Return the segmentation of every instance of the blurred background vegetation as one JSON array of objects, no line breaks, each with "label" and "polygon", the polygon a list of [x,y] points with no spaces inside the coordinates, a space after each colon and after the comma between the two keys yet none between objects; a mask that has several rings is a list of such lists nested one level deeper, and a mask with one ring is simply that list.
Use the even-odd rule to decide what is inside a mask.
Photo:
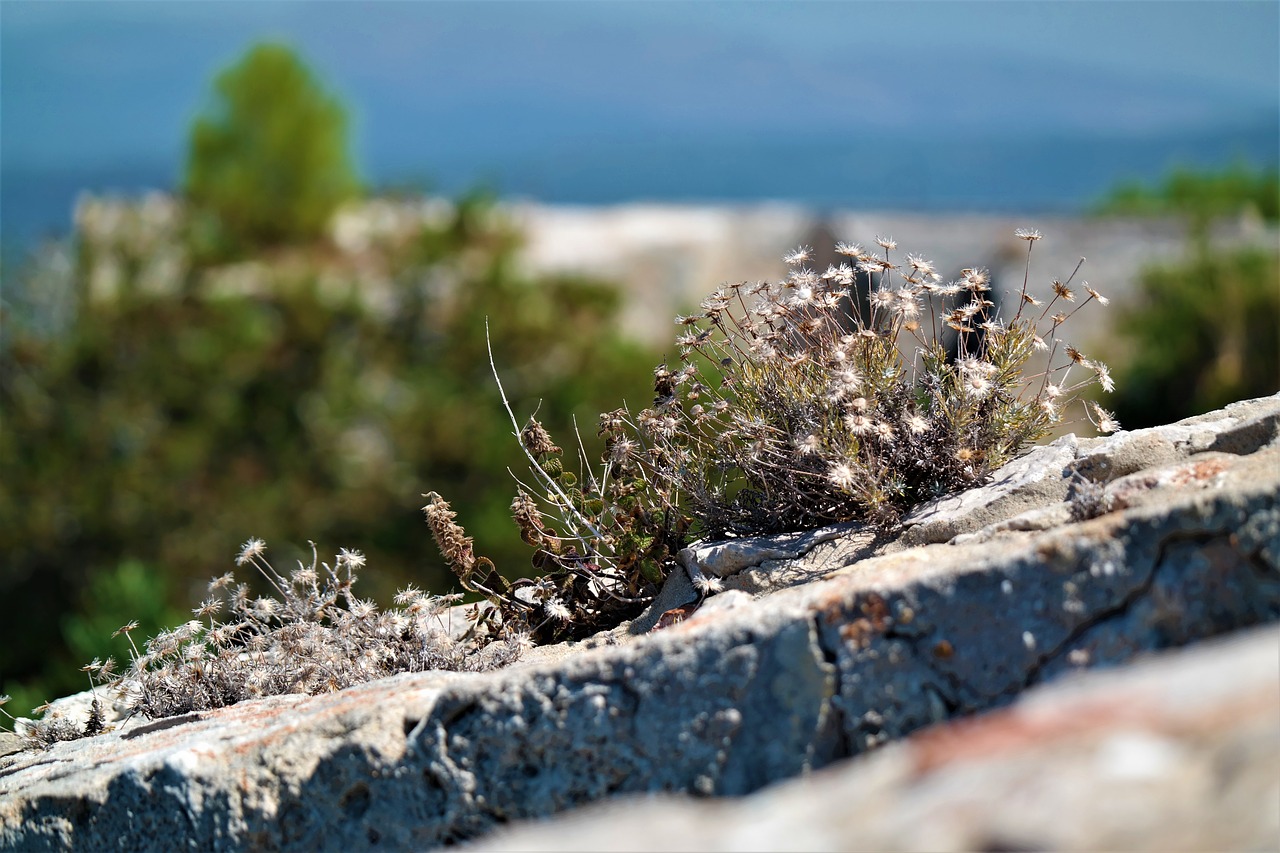
[{"label": "blurred background vegetation", "polygon": [[127,656],[123,638],[111,643],[112,631],[134,618],[145,632],[183,620],[209,578],[228,570],[241,541],[262,536],[281,569],[310,556],[309,539],[330,559],[340,546],[362,550],[370,558],[361,593],[387,603],[396,588],[410,582],[441,593],[454,587],[421,518],[421,493],[434,489],[451,497],[481,549],[509,574],[527,573],[529,555],[506,511],[515,488],[507,469],[522,460],[492,379],[485,343],[486,319],[511,403],[523,417],[537,410],[554,434],[568,440],[575,416],[593,454],[597,413],[649,395],[655,355],[630,342],[617,325],[620,291],[612,283],[569,277],[527,279],[512,262],[520,240],[481,192],[439,205],[386,242],[365,247],[354,260],[335,251],[321,229],[358,187],[348,154],[344,113],[289,50],[270,44],[255,48],[216,81],[217,101],[193,126],[184,202],[178,210],[143,204],[136,223],[124,209],[105,207],[84,223],[69,276],[75,303],[64,328],[52,331],[21,305],[11,306],[0,361],[0,483],[0,599],[13,603],[0,626],[0,692],[12,693],[17,711],[84,687],[79,667],[93,656]]},{"label": "blurred background vegetation", "polygon": [[337,206],[357,196],[360,188],[349,148],[347,113],[337,99],[324,91],[301,60],[286,45],[267,43],[253,46],[238,64],[219,75],[214,84],[215,98],[193,124],[184,190],[191,224],[192,247],[203,261],[236,259],[276,245],[320,240]]},{"label": "blurred background vegetation", "polygon": [[1116,335],[1106,356],[1116,365],[1117,389],[1106,401],[1126,429],[1158,425],[1218,408],[1235,401],[1280,392],[1280,247],[1220,248],[1212,239],[1213,224],[1225,218],[1251,217],[1274,227],[1280,219],[1280,172],[1237,164],[1218,172],[1176,170],[1156,187],[1130,183],[1117,188],[1097,208],[1101,215],[1180,217],[1186,221],[1189,237],[1185,256],[1143,270],[1134,295],[1117,305]]},{"label": "blurred background vegetation", "polygon": [[[579,277],[525,275],[516,262],[521,238],[489,196],[477,190],[450,201],[363,189],[351,157],[346,110],[289,48],[264,43],[216,78],[211,98],[193,122],[181,197],[82,205],[73,253],[12,272],[25,283],[6,301],[0,360],[0,596],[9,605],[0,627],[0,693],[13,693],[16,712],[85,687],[79,666],[92,657],[128,656],[113,630],[135,618],[143,635],[187,618],[209,578],[228,570],[240,543],[251,536],[266,538],[277,566],[310,559],[309,539],[324,558],[344,546],[369,555],[361,593],[387,603],[395,588],[411,582],[441,594],[455,587],[420,518],[421,493],[434,489],[449,497],[481,551],[511,576],[527,572],[528,554],[507,514],[514,485],[506,469],[524,467],[490,374],[484,331],[487,318],[510,400],[521,417],[536,410],[562,444],[570,440],[575,419],[592,454],[597,412],[648,400],[657,353],[632,342],[619,322],[622,293],[616,283]],[[1178,172],[1160,186],[1123,186],[1098,205],[1097,216],[1185,217],[1189,227],[1188,255],[1147,271],[1134,298],[1118,307],[1120,336],[1110,354],[1119,390],[1106,400],[1128,428],[1160,423],[1280,388],[1280,280],[1275,249],[1220,250],[1211,238],[1215,220],[1244,215],[1277,221],[1278,175],[1239,166],[1220,173]]]}]

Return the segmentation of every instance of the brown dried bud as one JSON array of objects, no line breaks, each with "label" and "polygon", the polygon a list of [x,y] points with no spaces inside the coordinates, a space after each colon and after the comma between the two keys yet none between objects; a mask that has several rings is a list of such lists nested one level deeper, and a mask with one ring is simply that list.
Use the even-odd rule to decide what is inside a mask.
[{"label": "brown dried bud", "polygon": [[558,455],[562,453],[562,449],[555,445],[546,429],[536,419],[532,418],[522,431],[520,437],[524,446],[535,458],[550,455]]},{"label": "brown dried bud", "polygon": [[546,530],[536,504],[532,498],[521,489],[514,498],[510,508],[512,516],[520,531],[522,540],[533,548],[544,548],[554,542],[546,537]]},{"label": "brown dried bud", "polygon": [[453,521],[456,515],[445,500],[436,491],[423,495],[429,502],[422,508],[433,536],[441,553],[456,573],[461,578],[472,570],[475,564],[473,540],[465,535],[465,530]]}]

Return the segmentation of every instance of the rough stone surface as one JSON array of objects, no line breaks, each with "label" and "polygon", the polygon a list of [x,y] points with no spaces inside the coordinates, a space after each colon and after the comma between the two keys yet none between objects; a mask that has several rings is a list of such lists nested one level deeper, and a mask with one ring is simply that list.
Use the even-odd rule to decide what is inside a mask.
[{"label": "rough stone surface", "polygon": [[928,729],[868,756],[842,762],[805,778],[783,782],[743,799],[723,800],[671,795],[619,799],[542,823],[525,823],[483,839],[478,848],[490,851],[618,851],[646,848],[711,851],[1002,850],[1076,849],[1180,851],[1277,849],[1280,835],[1280,631],[1269,627],[1181,652],[1165,654],[1112,670],[1091,671],[1054,684],[1033,688],[1008,708]]},{"label": "rough stone surface", "polygon": [[[1279,394],[1171,426],[1092,441],[1063,440],[1014,462],[985,487],[918,511],[903,537],[878,537],[863,531],[735,545],[724,591],[672,627],[641,633],[641,621],[581,644],[536,650],[524,663],[493,673],[404,675],[321,697],[278,697],[172,720],[130,721],[106,735],[0,757],[0,849],[366,849],[375,846],[424,848],[478,838],[500,826],[627,794],[742,795],[884,745],[936,723],[1011,704],[1025,689],[1073,670],[1123,663],[1146,651],[1179,646],[1280,618]],[[1098,482],[1091,518],[1066,497],[1085,475]],[[685,562],[693,571],[714,570],[712,551],[695,549]],[[659,838],[641,847],[686,846]]]},{"label": "rough stone surface", "polygon": [[909,514],[903,521],[906,530],[900,544],[908,546],[945,542],[958,535],[1030,509],[1061,501],[1067,496],[1069,482],[1068,469],[1077,459],[1078,441],[1074,435],[1068,435],[1048,445],[1034,449],[1000,469],[990,485],[939,499]]}]

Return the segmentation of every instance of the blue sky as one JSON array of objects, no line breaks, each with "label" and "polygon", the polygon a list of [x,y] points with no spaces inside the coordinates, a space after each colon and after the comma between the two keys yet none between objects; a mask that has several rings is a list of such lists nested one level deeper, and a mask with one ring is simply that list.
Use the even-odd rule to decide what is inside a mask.
[{"label": "blue sky", "polygon": [[[0,2],[0,164],[14,187],[36,175],[124,172],[175,179],[180,172],[187,126],[208,92],[210,78],[258,39],[291,42],[352,108],[358,160],[373,183],[429,175],[446,186],[491,177],[516,189],[546,195],[629,169],[662,170],[663,163],[689,150],[711,196],[721,184],[740,191],[744,171],[759,171],[763,149],[794,151],[799,139],[832,150],[849,141],[878,141],[890,155],[912,145],[935,163],[950,139],[963,146],[994,140],[1197,138],[1251,128],[1246,152],[1266,148],[1280,108],[1280,2],[971,2],[964,0],[925,2],[371,2],[33,2]],[[742,160],[740,170],[715,178],[717,152]],[[636,172],[614,195],[636,194],[651,179]],[[1227,147],[1196,143],[1208,158]],[[580,163],[582,174],[566,172],[566,163]]]}]

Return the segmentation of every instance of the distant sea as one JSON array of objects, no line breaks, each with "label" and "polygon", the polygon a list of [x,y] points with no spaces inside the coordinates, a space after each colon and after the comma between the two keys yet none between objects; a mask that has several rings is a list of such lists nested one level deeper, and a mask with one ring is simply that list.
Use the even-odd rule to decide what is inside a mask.
[{"label": "distant sea", "polygon": [[[874,136],[855,140],[814,139],[797,132],[795,138],[765,142],[748,139],[657,139],[605,145],[569,145],[539,154],[513,152],[483,161],[468,151],[439,152],[418,168],[406,156],[365,170],[371,186],[416,186],[448,195],[483,185],[503,196],[554,204],[608,205],[635,202],[746,204],[782,200],[821,209],[1068,213],[1085,212],[1120,181],[1158,182],[1173,166],[1219,168],[1240,160],[1256,166],[1275,166],[1280,158],[1280,132],[1274,119],[1252,125],[1194,136],[1056,138],[958,138],[941,131],[894,139]],[[178,163],[133,164],[92,169],[32,171],[0,166],[0,242],[10,263],[41,239],[68,234],[75,200],[82,191],[136,194],[149,189],[173,190],[180,176]]]}]

